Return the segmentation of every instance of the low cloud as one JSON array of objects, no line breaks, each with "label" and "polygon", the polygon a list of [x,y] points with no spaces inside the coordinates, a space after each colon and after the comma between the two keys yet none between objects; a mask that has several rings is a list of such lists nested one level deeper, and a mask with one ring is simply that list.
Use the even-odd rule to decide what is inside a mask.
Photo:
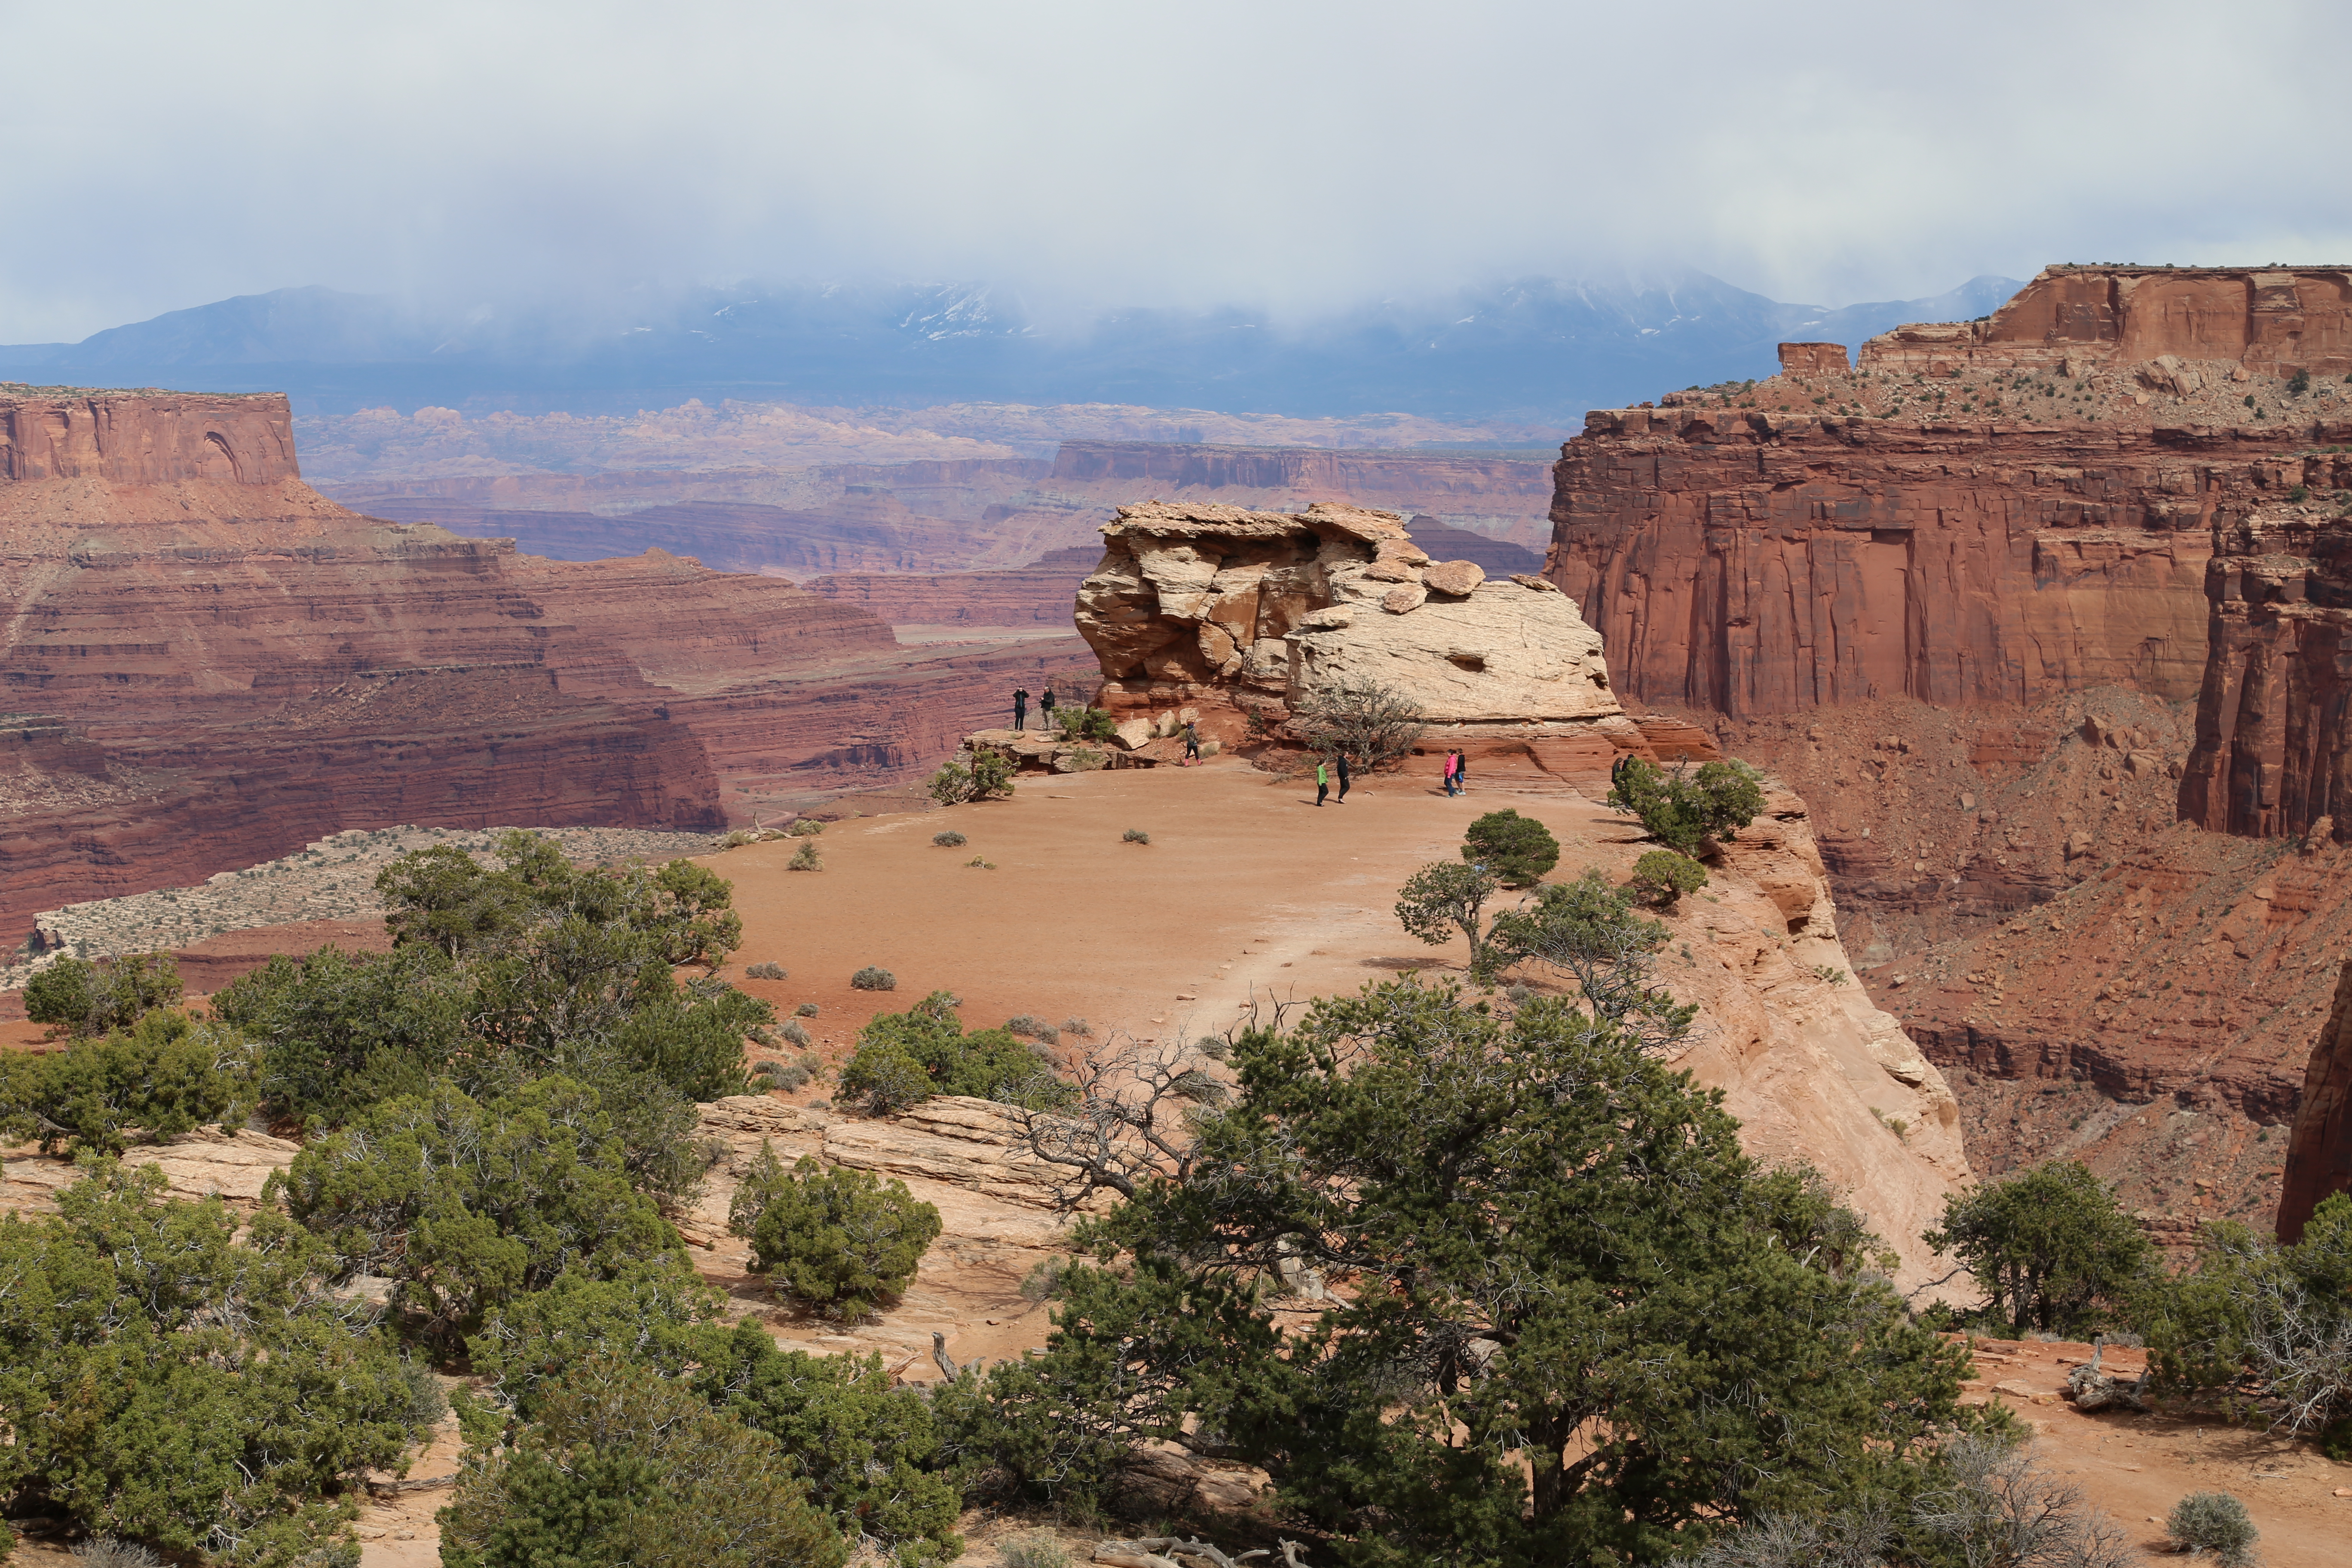
[{"label": "low cloud", "polygon": [[1123,306],[1249,304],[1302,321],[1376,299],[1527,274],[1608,277],[1694,266],[1774,297],[1832,303],[1933,293],[1978,272],[2026,276],[2045,261],[2352,260],[2352,212],[2330,135],[2352,14],[2320,5],[1678,5],[1189,0],[1184,4],[495,4],[362,8],[226,2],[205,7],[130,5],[101,27],[71,7],[7,5],[9,219],[0,230],[0,342],[51,341],[232,294],[306,283],[450,301],[593,297],[736,278],[992,279],[1044,320]]}]

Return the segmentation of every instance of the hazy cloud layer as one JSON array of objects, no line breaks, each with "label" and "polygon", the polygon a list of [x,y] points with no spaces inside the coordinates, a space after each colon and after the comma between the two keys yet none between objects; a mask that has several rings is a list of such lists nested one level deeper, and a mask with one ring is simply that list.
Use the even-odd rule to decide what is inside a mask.
[{"label": "hazy cloud layer", "polygon": [[0,342],[57,340],[228,295],[305,283],[483,301],[746,278],[996,279],[1043,317],[1129,304],[1254,303],[1301,317],[1374,298],[1520,274],[1603,275],[1694,266],[1774,297],[1833,302],[1928,294],[1978,272],[2025,277],[2048,260],[2352,260],[2352,195],[2336,136],[2352,8],[2327,4],[1704,4],[1191,0],[1179,4],[688,4],[124,5],[104,9],[0,0],[0,130],[10,151],[0,242]]}]

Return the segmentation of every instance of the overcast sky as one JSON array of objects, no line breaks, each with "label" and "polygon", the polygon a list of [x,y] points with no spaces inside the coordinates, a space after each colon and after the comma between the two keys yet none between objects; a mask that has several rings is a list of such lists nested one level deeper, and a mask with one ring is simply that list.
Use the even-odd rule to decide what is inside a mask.
[{"label": "overcast sky", "polygon": [[2046,261],[2352,261],[2352,183],[2342,152],[2352,5],[2282,3],[1586,4],[1579,0],[1257,0],[763,4],[295,3],[0,0],[0,342],[58,340],[230,295],[303,283],[458,300],[606,290],[636,283],[869,277],[1005,282],[1036,310],[1237,301],[1301,316],[1364,300],[1534,273],[1590,277],[1692,266],[1780,299],[1828,304],[1932,294],[1983,271],[2026,277]]}]

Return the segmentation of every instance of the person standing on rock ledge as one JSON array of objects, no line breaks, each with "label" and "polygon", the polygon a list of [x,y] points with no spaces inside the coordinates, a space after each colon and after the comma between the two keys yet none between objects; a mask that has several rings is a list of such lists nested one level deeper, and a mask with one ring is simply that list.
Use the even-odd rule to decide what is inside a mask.
[{"label": "person standing on rock ledge", "polygon": [[1053,731],[1056,699],[1054,691],[1050,685],[1043,691],[1040,700],[1041,728],[1049,733]]},{"label": "person standing on rock ledge", "polygon": [[1029,694],[1024,688],[1016,688],[1013,696],[1013,728],[1016,732],[1025,730],[1025,715]]},{"label": "person standing on rock ledge", "polygon": [[1329,789],[1328,773],[1327,764],[1318,758],[1316,769],[1316,776],[1318,790],[1317,798],[1315,804],[1318,808],[1324,805]]}]

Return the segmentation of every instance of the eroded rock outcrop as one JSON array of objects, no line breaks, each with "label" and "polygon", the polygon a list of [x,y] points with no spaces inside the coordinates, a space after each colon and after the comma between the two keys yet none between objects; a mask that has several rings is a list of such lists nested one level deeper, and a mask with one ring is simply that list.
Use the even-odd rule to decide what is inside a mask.
[{"label": "eroded rock outcrop", "polygon": [[2275,1231],[2281,1243],[2297,1242],[2315,1208],[2328,1196],[2352,1190],[2352,961],[2342,968],[2330,1012],[2311,1053],[2287,1153]]},{"label": "eroded rock outcrop", "polygon": [[[2180,817],[2210,830],[2261,837],[2322,833],[2342,842],[2352,836],[2352,522],[2328,507],[2303,504],[2275,507],[2214,531],[2215,553],[2206,574],[2211,617],[2207,669],[2199,704],[2196,746],[2184,771],[2179,794]],[[2352,487],[2352,458],[2337,458],[2323,481],[2332,489]]]},{"label": "eroded rock outcrop", "polygon": [[1347,683],[1374,682],[1406,695],[1433,724],[1465,730],[1537,725],[1622,735],[1621,749],[1640,750],[1640,733],[1612,690],[1600,637],[1549,581],[1532,575],[1493,581],[1473,562],[1433,562],[1412,540],[1397,514],[1320,502],[1297,514],[1157,503],[1122,508],[1105,533],[1105,555],[1079,591],[1076,619],[1106,677],[1099,701],[1115,711],[1198,709],[1212,731],[1236,740],[1242,711],[1279,715],[1315,691]]}]

